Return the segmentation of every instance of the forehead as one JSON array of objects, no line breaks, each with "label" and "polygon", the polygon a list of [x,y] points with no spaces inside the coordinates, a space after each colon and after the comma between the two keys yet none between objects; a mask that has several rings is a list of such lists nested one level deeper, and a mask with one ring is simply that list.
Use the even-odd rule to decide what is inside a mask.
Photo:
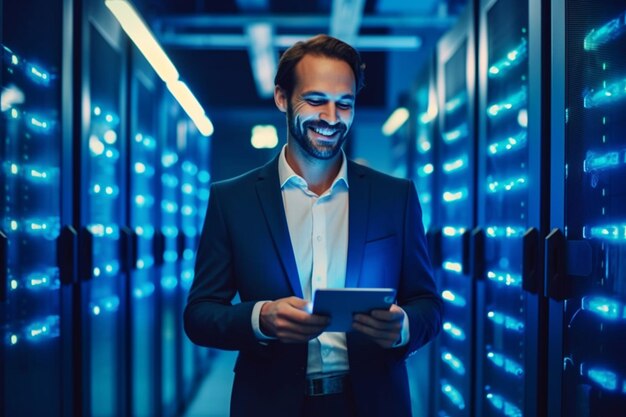
[{"label": "forehead", "polygon": [[315,91],[332,94],[349,94],[354,95],[356,87],[354,74],[349,64],[342,60],[323,56],[311,55],[305,55],[298,63],[295,68],[296,82],[294,88],[300,92]]}]

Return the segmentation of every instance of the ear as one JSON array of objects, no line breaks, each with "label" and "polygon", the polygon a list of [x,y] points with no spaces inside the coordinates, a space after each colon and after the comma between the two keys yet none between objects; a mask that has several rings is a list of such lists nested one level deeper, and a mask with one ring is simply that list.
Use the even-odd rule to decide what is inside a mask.
[{"label": "ear", "polygon": [[280,86],[276,85],[274,91],[274,97],[275,103],[277,107],[281,112],[285,113],[287,110],[287,101],[288,99],[285,92]]}]

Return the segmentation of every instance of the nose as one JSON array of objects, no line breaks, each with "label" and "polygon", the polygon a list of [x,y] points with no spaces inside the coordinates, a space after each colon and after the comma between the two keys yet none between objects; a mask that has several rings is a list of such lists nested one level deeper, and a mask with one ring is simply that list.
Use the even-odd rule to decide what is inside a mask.
[{"label": "nose", "polygon": [[338,120],[337,109],[336,103],[330,101],[325,104],[320,113],[319,118],[324,121],[333,126]]}]

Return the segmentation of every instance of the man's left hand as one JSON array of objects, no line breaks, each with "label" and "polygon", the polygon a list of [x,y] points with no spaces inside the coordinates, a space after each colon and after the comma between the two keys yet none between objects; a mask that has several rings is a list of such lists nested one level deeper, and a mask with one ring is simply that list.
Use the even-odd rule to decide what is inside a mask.
[{"label": "man's left hand", "polygon": [[392,348],[400,339],[404,316],[404,312],[397,305],[393,304],[389,310],[374,310],[369,314],[355,314],[353,320],[353,329],[362,333],[368,336],[376,343],[384,348]]}]

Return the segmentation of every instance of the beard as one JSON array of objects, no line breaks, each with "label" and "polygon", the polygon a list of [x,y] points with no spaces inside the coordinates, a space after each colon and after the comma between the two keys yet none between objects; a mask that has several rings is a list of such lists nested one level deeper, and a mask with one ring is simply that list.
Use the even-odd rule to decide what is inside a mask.
[{"label": "beard", "polygon": [[[338,122],[333,126],[322,120],[311,120],[304,122],[300,122],[299,116],[295,116],[291,104],[287,104],[287,122],[290,135],[307,154],[316,159],[327,160],[331,159],[338,154],[347,138],[348,128],[343,122]],[[311,128],[320,129],[330,129],[335,130],[335,135],[338,135],[338,139],[327,143],[322,141],[317,141],[308,136]]]}]

